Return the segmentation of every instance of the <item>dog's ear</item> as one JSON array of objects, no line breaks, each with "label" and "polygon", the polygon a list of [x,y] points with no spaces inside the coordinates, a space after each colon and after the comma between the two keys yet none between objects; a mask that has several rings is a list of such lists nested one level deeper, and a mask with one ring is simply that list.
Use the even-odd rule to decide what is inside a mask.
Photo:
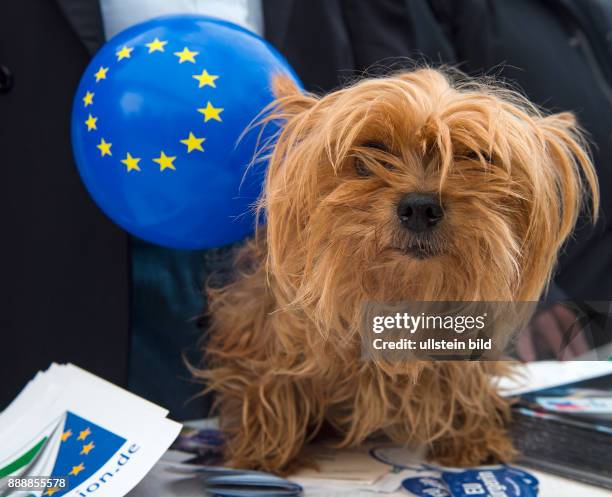
[{"label": "dog's ear", "polygon": [[558,175],[558,184],[561,201],[565,211],[563,227],[571,231],[581,205],[581,201],[588,200],[592,219],[596,221],[599,204],[599,191],[597,175],[589,155],[588,145],[577,123],[576,117],[571,112],[562,112],[542,117],[539,121],[539,126],[544,138],[548,154],[552,160]]},{"label": "dog's ear", "polygon": [[272,78],[272,89],[276,99],[276,105],[283,117],[288,118],[292,117],[301,113],[313,106],[316,101],[315,97],[306,93],[298,87],[293,79],[285,75],[278,75]]},{"label": "dog's ear", "polygon": [[597,176],[590,158],[587,144],[571,113],[564,112],[535,118],[537,145],[530,150],[525,160],[528,164],[530,191],[525,197],[529,199],[523,206],[525,211],[529,213],[525,239],[522,244],[522,254],[540,254],[536,257],[526,257],[522,281],[523,291],[518,300],[530,300],[537,299],[542,289],[538,287],[533,288],[533,282],[550,281],[557,254],[575,227],[579,216],[585,206],[595,222],[599,205],[599,192]]}]

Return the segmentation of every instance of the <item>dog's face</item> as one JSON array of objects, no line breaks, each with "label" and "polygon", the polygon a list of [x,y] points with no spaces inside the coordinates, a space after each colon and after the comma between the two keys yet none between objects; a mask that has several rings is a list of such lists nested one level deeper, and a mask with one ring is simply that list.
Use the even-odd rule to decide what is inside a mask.
[{"label": "dog's face", "polygon": [[363,300],[537,300],[551,273],[560,247],[573,228],[586,189],[596,210],[597,184],[593,169],[569,113],[545,117],[518,95],[477,82],[455,84],[435,70],[419,70],[388,78],[367,80],[319,99],[303,94],[285,80],[277,80],[278,107],[274,117],[283,121],[283,128],[271,158],[262,205],[266,212],[269,271],[286,304],[298,305],[324,327],[346,326]]}]

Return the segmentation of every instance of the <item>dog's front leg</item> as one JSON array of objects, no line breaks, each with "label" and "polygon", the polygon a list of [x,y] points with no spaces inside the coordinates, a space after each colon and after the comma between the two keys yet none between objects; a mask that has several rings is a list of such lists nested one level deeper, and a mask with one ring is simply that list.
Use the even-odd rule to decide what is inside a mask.
[{"label": "dog's front leg", "polygon": [[[283,474],[290,472],[295,465],[306,439],[309,420],[309,406],[302,393],[300,386],[288,377],[281,378],[270,375],[264,378],[254,379],[252,375],[245,373],[238,379],[239,373],[234,373],[234,380],[241,380],[224,383],[228,387],[217,393],[220,406],[220,427],[226,438],[226,464],[236,467],[257,469]],[[232,388],[232,385],[242,385],[242,388]]]},{"label": "dog's front leg", "polygon": [[448,389],[444,394],[446,412],[454,412],[454,417],[443,424],[443,416],[438,416],[440,422],[438,428],[442,435],[431,444],[430,456],[441,464],[453,466],[470,466],[487,463],[509,462],[516,457],[517,453],[507,433],[507,425],[510,419],[510,400],[502,398],[492,382],[492,377],[508,374],[510,362],[471,362],[455,363],[449,362],[438,365],[440,391],[442,392],[445,385]]}]

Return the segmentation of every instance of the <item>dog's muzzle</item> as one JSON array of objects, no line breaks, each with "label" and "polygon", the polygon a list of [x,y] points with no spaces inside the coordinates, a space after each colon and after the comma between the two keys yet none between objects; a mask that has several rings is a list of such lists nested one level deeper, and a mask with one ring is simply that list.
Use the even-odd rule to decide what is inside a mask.
[{"label": "dog's muzzle", "polygon": [[442,221],[444,214],[442,207],[437,196],[429,193],[408,193],[401,198],[397,207],[397,214],[402,226],[413,233],[421,234],[432,230]]}]

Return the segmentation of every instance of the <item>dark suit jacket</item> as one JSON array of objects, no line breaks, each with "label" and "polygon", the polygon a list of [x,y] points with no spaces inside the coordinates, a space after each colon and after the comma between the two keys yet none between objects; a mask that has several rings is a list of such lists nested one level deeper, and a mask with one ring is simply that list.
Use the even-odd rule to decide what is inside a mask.
[{"label": "dark suit jacket", "polygon": [[0,102],[0,153],[2,169],[0,184],[0,224],[3,233],[0,245],[0,378],[0,410],[4,407],[35,372],[51,363],[71,361],[119,384],[126,384],[129,321],[128,254],[128,237],[101,213],[85,191],[73,162],[70,143],[70,112],[74,91],[91,54],[102,40],[96,3],[58,0],[27,0],[16,2],[3,2],[0,6],[0,65],[4,66]]}]

